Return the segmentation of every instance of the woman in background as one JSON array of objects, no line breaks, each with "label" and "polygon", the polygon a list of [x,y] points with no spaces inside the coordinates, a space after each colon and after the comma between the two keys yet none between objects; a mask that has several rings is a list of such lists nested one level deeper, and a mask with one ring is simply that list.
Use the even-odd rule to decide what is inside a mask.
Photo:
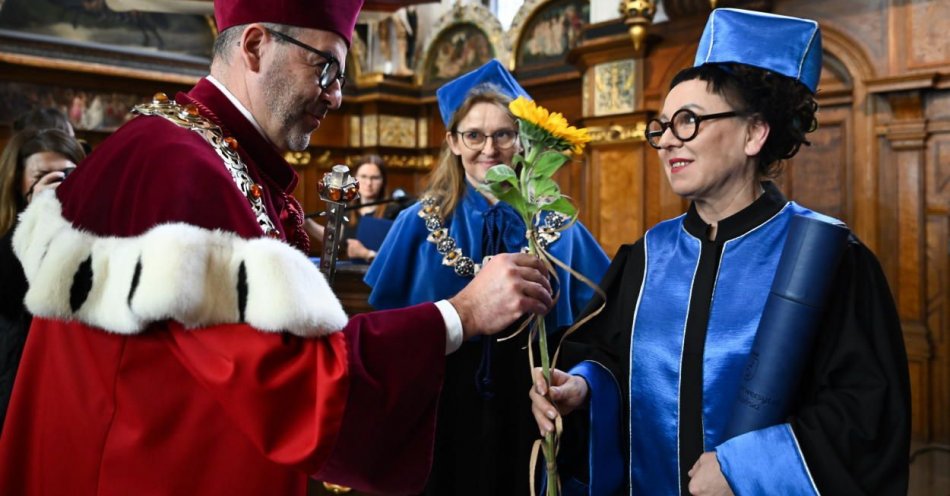
[{"label": "woman in background", "polygon": [[360,197],[355,205],[351,205],[352,210],[348,210],[347,216],[349,220],[344,233],[347,245],[347,258],[363,260],[370,262],[376,257],[377,252],[366,247],[357,237],[357,231],[360,220],[364,217],[371,217],[392,220],[399,214],[398,202],[394,202],[373,204],[386,199],[387,185],[387,174],[383,159],[379,155],[371,154],[360,158],[357,166],[352,175],[358,180]]},{"label": "woman in background", "polygon": [[13,135],[0,156],[0,282],[0,378],[0,427],[5,416],[20,358],[32,318],[23,305],[23,300],[27,290],[27,284],[22,267],[12,248],[12,238],[19,213],[23,211],[35,195],[57,187],[85,156],[83,149],[77,141],[62,130],[27,128]]},{"label": "woman in background", "polygon": [[[400,214],[364,280],[373,288],[369,301],[376,308],[393,308],[452,296],[467,284],[485,256],[522,250],[527,244],[524,223],[514,208],[479,189],[490,166],[512,163],[512,156],[519,151],[518,126],[507,106],[514,97],[528,95],[497,60],[446,84],[436,92],[447,131],[439,164],[433,172],[422,200]],[[464,343],[459,351],[447,357],[445,383],[440,401],[434,462],[426,493],[432,495],[527,494],[530,446],[537,435],[523,391],[531,382],[526,346],[527,332],[502,343],[493,338]],[[584,226],[577,222],[548,243],[547,251],[594,282],[600,280],[609,260]],[[560,298],[546,319],[547,330],[570,324],[588,301],[594,291],[558,267]],[[567,219],[554,213],[545,217],[548,223],[559,226]]]}]

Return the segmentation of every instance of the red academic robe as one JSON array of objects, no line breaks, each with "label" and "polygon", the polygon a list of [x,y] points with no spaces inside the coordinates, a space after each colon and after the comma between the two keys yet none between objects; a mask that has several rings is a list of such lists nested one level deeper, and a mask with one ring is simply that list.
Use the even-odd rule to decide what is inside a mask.
[{"label": "red academic robe", "polygon": [[[313,340],[284,332],[265,332],[241,322],[187,328],[172,319],[150,324],[142,333],[126,334],[105,331],[77,320],[36,317],[27,343],[0,443],[0,494],[146,495],[151,494],[305,494],[307,474],[372,491],[403,493],[421,490],[431,463],[436,408],[444,368],[445,328],[440,312],[431,303],[400,310],[359,315],[350,319],[343,330]],[[197,134],[158,117],[138,117],[123,127],[99,147],[57,191],[64,220],[91,236],[133,238],[160,224],[175,222],[232,232],[248,240],[262,234],[249,206],[211,146]],[[264,202],[282,237],[293,241],[297,219],[288,196],[298,180],[295,172],[217,88],[204,79],[190,93],[176,96],[179,103],[197,102],[203,113],[238,141],[240,154],[254,180],[263,187]],[[62,283],[75,295],[79,283],[64,279]],[[287,301],[287,307],[315,303]]]}]

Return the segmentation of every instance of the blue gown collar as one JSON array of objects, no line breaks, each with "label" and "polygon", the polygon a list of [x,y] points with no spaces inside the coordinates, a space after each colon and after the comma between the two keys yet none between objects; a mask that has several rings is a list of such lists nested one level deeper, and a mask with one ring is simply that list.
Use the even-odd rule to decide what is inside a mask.
[{"label": "blue gown collar", "polygon": [[483,222],[482,233],[482,253],[486,255],[493,255],[498,253],[518,251],[527,244],[525,236],[526,232],[522,219],[512,206],[502,201],[492,204],[474,187],[466,181],[466,188],[463,200],[463,208],[457,210],[469,210],[469,216],[480,216]]},{"label": "blue gown collar", "polygon": [[[787,205],[788,201],[772,181],[765,181],[761,183],[764,191],[755,201],[742,210],[725,219],[719,221],[717,228],[716,243],[722,243],[742,235],[771,218]],[[691,203],[684,220],[684,229],[695,237],[702,240],[707,240],[708,224],[699,216],[695,203]]]}]

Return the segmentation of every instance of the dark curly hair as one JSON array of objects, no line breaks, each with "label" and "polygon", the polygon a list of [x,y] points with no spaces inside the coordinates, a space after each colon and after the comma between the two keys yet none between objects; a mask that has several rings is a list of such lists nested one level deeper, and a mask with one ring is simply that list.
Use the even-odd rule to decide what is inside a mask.
[{"label": "dark curly hair", "polygon": [[776,177],[781,172],[783,161],[792,157],[798,152],[802,144],[811,145],[804,135],[817,129],[816,113],[818,105],[809,89],[798,81],[766,70],[742,64],[729,63],[725,64],[707,64],[682,70],[672,80],[671,89],[681,83],[690,80],[706,81],[713,92],[723,97],[736,109],[768,123],[770,131],[766,141],[757,158],[757,173],[764,178]]}]

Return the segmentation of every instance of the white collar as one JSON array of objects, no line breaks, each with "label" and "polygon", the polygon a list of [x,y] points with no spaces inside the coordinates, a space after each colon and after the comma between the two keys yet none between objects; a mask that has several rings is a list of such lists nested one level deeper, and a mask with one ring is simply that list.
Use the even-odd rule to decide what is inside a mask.
[{"label": "white collar", "polygon": [[232,93],[219,81],[209,74],[205,79],[207,80],[223,93],[224,95],[237,109],[252,125],[266,141],[270,142],[259,123],[258,122],[251,113],[240,101],[236,96]]}]

